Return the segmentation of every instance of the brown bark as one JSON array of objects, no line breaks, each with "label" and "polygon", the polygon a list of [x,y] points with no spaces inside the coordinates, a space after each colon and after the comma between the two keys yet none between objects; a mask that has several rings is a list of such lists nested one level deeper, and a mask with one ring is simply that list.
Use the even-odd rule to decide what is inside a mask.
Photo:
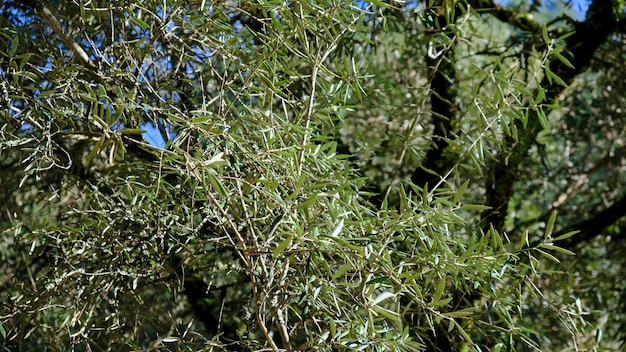
[{"label": "brown bark", "polygon": [[[446,32],[447,23],[445,12],[446,4],[442,1],[435,1],[432,7],[425,11],[432,15],[434,28],[430,28],[434,36],[430,44],[435,48],[432,53],[430,49],[426,58],[431,77],[430,92],[431,115],[433,128],[431,137],[432,143],[420,167],[411,174],[411,182],[420,187],[428,184],[432,186],[440,180],[442,176],[455,164],[456,160],[450,160],[443,155],[451,140],[457,138],[458,129],[457,114],[455,102],[456,96],[456,71],[454,65],[454,44],[441,48],[436,48],[437,36],[445,35],[449,41],[454,41],[454,33]],[[453,23],[463,11],[457,8],[454,13],[458,15],[449,21]]]},{"label": "brown bark", "polygon": [[440,59],[434,59],[428,56],[427,60],[433,76],[431,83],[431,94],[430,98],[433,129],[432,137],[432,144],[420,168],[416,169],[411,176],[411,181],[418,186],[424,186],[426,183],[432,185],[440,180],[443,174],[448,171],[455,161],[447,160],[444,155],[444,151],[448,147],[450,140],[455,139],[457,135],[458,131],[456,120],[457,119],[454,101],[456,97],[456,88],[454,80],[455,76],[455,69],[452,62],[453,50],[444,50]]}]

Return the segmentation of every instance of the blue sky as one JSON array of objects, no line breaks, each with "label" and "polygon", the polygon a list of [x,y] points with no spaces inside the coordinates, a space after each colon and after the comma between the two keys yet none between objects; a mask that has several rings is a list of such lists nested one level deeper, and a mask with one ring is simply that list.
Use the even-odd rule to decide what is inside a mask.
[{"label": "blue sky", "polygon": [[[567,3],[568,2],[570,3],[572,8],[578,17],[576,20],[584,20],[586,13],[591,2],[591,0],[572,0],[568,1],[560,0],[541,0],[543,7],[551,11],[557,10],[556,4],[559,2]],[[505,6],[512,3],[519,3],[515,0],[494,0],[495,3]],[[528,0],[528,3],[532,3],[532,0]]]}]

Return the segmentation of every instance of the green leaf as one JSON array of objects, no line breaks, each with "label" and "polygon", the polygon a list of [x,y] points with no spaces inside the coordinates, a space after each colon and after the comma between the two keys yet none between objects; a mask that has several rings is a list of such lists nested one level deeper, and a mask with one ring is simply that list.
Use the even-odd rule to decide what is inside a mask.
[{"label": "green leaf", "polygon": [[576,31],[573,31],[566,33],[563,35],[557,38],[556,41],[562,41],[568,38],[574,34],[576,33]]},{"label": "green leaf", "polygon": [[454,319],[454,324],[455,326],[466,341],[466,342],[470,344],[474,344],[474,343],[471,338],[458,322],[455,320]]},{"label": "green leaf", "polygon": [[52,89],[54,90],[47,90],[40,93],[37,96],[38,99],[42,99],[50,96],[55,94],[56,92],[56,90]]},{"label": "green leaf", "polygon": [[142,129],[126,128],[121,128],[123,129],[114,130],[117,132],[122,134],[135,135],[139,135],[144,133],[148,131]]},{"label": "green leaf", "polygon": [[382,276],[370,280],[366,282],[366,285],[370,285],[372,284],[389,282],[389,277],[387,276]]},{"label": "green leaf", "polygon": [[131,20],[133,22],[143,29],[149,29],[150,27],[150,25],[141,19],[137,17],[132,17]]},{"label": "green leaf", "polygon": [[431,306],[437,308],[435,307],[440,307],[445,306],[452,301],[453,297],[448,297],[440,300],[434,301],[429,305]]},{"label": "green leaf", "polygon": [[560,61],[568,67],[572,69],[574,69],[574,67],[572,63],[566,58],[558,52],[554,52],[554,54],[557,58]]},{"label": "green leaf", "polygon": [[89,165],[91,162],[104,146],[108,139],[106,135],[102,134],[90,152],[85,158],[84,156],[83,163],[85,165]]},{"label": "green leaf", "polygon": [[433,301],[436,301],[440,300],[444,290],[446,282],[446,278],[442,278],[439,282],[433,295],[432,298]]},{"label": "green leaf", "polygon": [[545,232],[544,238],[548,238],[551,236],[554,226],[556,220],[557,212],[556,210],[552,212],[547,224]]},{"label": "green leaf", "polygon": [[337,323],[336,325],[335,319],[330,319],[329,324],[330,330],[330,334],[331,338],[335,338],[337,334]]},{"label": "green leaf", "polygon": [[215,172],[208,172],[208,176],[211,184],[216,191],[221,195],[227,198],[228,194],[228,193],[221,182],[214,173]]},{"label": "green leaf", "polygon": [[548,62],[544,66],[544,70],[546,77],[548,80],[549,84],[552,84],[552,79],[554,75],[551,70]]},{"label": "green leaf", "polygon": [[317,194],[313,194],[313,195],[301,203],[293,207],[297,210],[300,210],[308,207],[315,203],[318,199],[318,195]]},{"label": "green leaf", "polygon": [[271,21],[272,23],[277,32],[279,32],[279,33],[283,31],[283,25],[277,17],[277,15],[270,14]]},{"label": "green leaf", "polygon": [[388,8],[389,6],[389,4],[382,2],[384,1],[376,0],[369,0],[366,2],[368,2],[381,8]]},{"label": "green leaf", "polygon": [[538,246],[541,248],[542,248],[555,251],[563,254],[568,255],[574,256],[576,254],[575,253],[571,251],[561,247],[556,246],[550,243],[543,243]]},{"label": "green leaf", "polygon": [[470,180],[471,179],[467,179],[459,188],[459,189],[455,194],[453,198],[452,203],[455,204],[459,203],[459,202],[461,198],[464,194],[469,184]]},{"label": "green leaf", "polygon": [[473,167],[473,171],[477,173],[480,177],[482,177],[484,176],[483,171],[483,169],[477,159],[473,154],[469,154],[471,162],[472,160]]},{"label": "green leaf", "polygon": [[546,252],[541,250],[542,249],[534,249],[537,251],[548,258],[556,263],[560,263],[560,260],[558,259],[554,256]]},{"label": "green leaf", "polygon": [[344,247],[351,249],[355,251],[360,251],[362,247],[351,244],[343,239],[342,239],[338,237],[322,235],[319,237],[324,238],[328,238],[332,240],[338,244]]},{"label": "green leaf", "polygon": [[492,224],[490,224],[490,228],[489,233],[492,240],[492,246],[497,249],[500,248],[504,247],[504,245],[502,240],[502,236],[496,231]]},{"label": "green leaf", "polygon": [[574,235],[579,233],[581,231],[576,230],[575,231],[571,231],[557,237],[553,240],[554,242],[566,239],[571,237]]},{"label": "green leaf", "polygon": [[[378,314],[382,315],[390,321],[395,322],[400,322],[400,317],[398,313],[377,305],[373,305],[372,309]],[[363,350],[369,350],[367,348]]]},{"label": "green leaf", "polygon": [[341,231],[343,227],[344,223],[344,219],[340,219],[338,223],[336,224],[331,233],[329,236],[330,237],[336,237]]},{"label": "green leaf", "polygon": [[537,105],[543,102],[545,99],[546,98],[545,89],[541,87],[538,87],[537,90],[537,96],[533,102],[533,105]]},{"label": "green leaf", "polygon": [[462,318],[467,317],[471,315],[475,312],[473,308],[467,308],[457,311],[451,312],[447,312],[441,313],[444,315],[451,318]]},{"label": "green leaf", "polygon": [[521,249],[525,248],[529,246],[530,246],[529,235],[529,234],[528,230],[525,230],[523,235],[520,236],[520,244],[518,248]]},{"label": "green leaf", "polygon": [[531,110],[526,109],[523,114],[522,125],[524,129],[526,129],[528,124],[529,116],[529,111]]},{"label": "green leaf", "polygon": [[551,43],[550,37],[549,36],[548,29],[546,25],[545,24],[542,28],[542,37],[544,41],[547,45],[550,45]]},{"label": "green leaf", "polygon": [[552,72],[552,77],[557,83],[558,84],[566,88],[568,87],[568,84],[564,81],[557,75],[553,73]]},{"label": "green leaf", "polygon": [[536,109],[537,113],[537,116],[540,123],[540,124],[544,130],[549,130],[550,128],[550,126],[546,115],[541,107],[540,107]]},{"label": "green leaf", "polygon": [[381,293],[372,301],[371,305],[377,305],[388,299],[396,296],[397,295],[392,292],[388,291],[385,291]]},{"label": "green leaf", "polygon": [[287,238],[282,241],[281,242],[274,250],[271,255],[275,258],[279,255],[291,244],[293,237],[294,236],[288,236]]}]

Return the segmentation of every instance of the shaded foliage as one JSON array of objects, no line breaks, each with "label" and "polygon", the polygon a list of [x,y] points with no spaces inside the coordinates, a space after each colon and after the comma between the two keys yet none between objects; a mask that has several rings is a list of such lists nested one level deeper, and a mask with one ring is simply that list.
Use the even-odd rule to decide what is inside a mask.
[{"label": "shaded foliage", "polygon": [[622,96],[623,31],[619,4],[606,0],[593,0],[585,18],[577,21],[564,15],[553,19],[535,4],[501,6],[488,1],[348,3],[328,0],[312,2],[175,2],[3,2],[0,20],[0,65],[3,70],[0,152],[1,218],[0,333],[7,350],[277,350],[577,350],[618,348],[623,314],[615,314],[625,290],[616,279],[623,266],[623,157]]}]

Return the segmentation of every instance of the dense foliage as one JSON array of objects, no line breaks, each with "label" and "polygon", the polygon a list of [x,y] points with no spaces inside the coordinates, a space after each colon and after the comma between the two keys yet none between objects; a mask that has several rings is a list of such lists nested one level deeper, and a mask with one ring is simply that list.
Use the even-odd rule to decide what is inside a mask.
[{"label": "dense foliage", "polygon": [[487,0],[351,2],[333,1],[38,1],[18,0],[0,4],[0,188],[0,261],[0,339],[8,351],[218,351],[303,350],[448,351],[619,350],[625,310],[623,296],[625,190],[624,185],[624,62],[626,56],[623,2],[593,0],[585,12],[580,3],[511,2],[503,6]]}]

